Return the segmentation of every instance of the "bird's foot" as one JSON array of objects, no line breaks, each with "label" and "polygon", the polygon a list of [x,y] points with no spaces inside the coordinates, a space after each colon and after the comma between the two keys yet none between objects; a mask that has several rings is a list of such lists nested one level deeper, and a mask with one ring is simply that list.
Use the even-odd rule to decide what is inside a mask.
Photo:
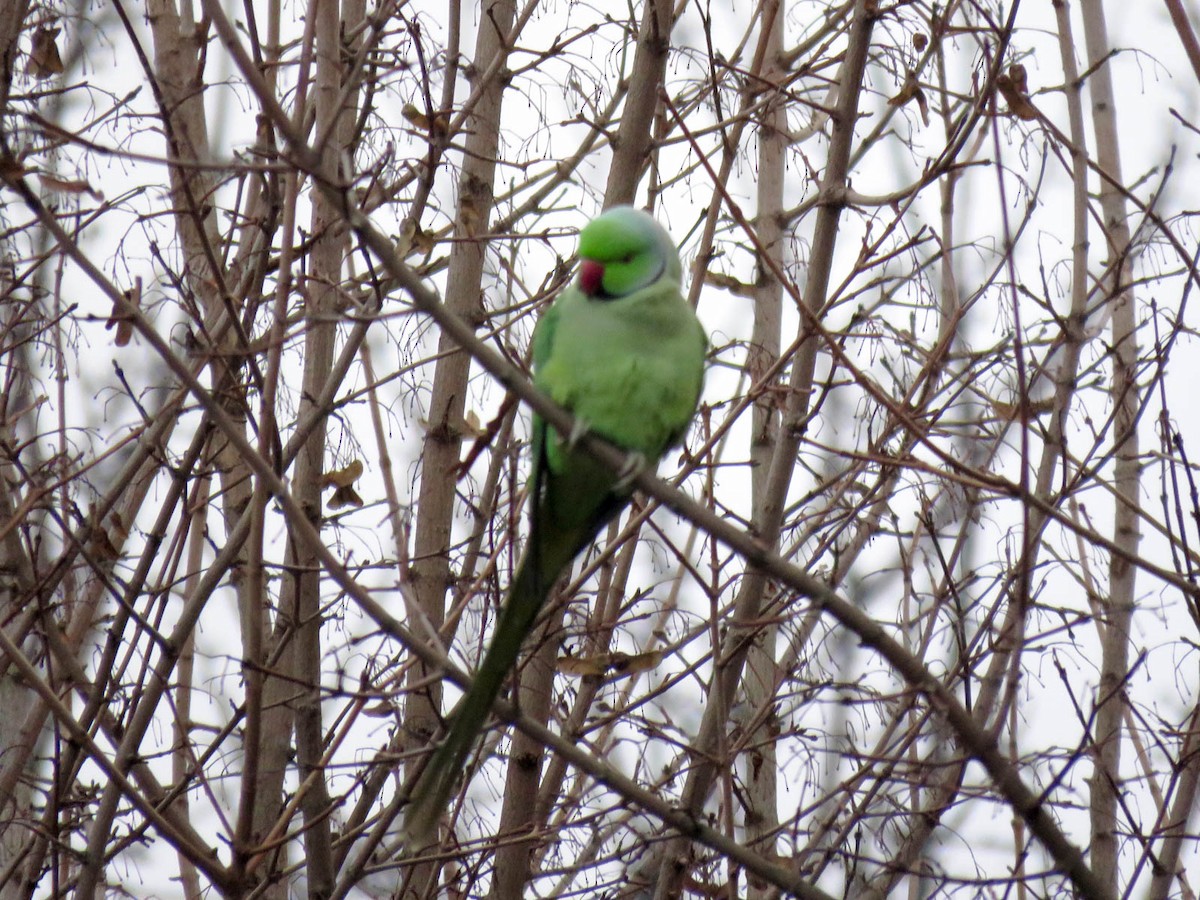
[{"label": "bird's foot", "polygon": [[568,451],[574,451],[579,441],[590,431],[590,427],[587,421],[580,416],[576,416],[573,421],[570,432],[567,437],[566,445]]},{"label": "bird's foot", "polygon": [[619,493],[628,490],[640,473],[646,469],[648,464],[645,456],[639,452],[632,452],[627,457],[617,474],[618,479],[613,489]]}]

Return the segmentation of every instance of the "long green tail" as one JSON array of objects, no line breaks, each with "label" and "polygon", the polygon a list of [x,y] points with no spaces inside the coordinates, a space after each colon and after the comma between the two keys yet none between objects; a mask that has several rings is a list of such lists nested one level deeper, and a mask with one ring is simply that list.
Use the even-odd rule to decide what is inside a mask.
[{"label": "long green tail", "polygon": [[488,649],[467,693],[452,712],[450,731],[422,772],[413,792],[405,817],[404,832],[410,852],[422,849],[435,842],[438,819],[445,810],[478,736],[483,729],[494,701],[518,657],[525,638],[535,624],[538,614],[555,582],[581,548],[588,544],[610,514],[574,534],[553,533],[544,540],[537,534],[531,536],[530,547],[517,572]]}]

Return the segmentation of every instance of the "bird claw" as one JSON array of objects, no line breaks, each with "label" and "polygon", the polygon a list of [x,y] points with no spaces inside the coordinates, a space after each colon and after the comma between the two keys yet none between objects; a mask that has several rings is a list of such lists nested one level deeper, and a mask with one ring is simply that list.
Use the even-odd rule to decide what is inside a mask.
[{"label": "bird claw", "polygon": [[566,443],[568,451],[573,451],[578,443],[588,432],[591,429],[586,420],[581,417],[576,416],[573,421],[570,433],[568,434]]},{"label": "bird claw", "polygon": [[627,457],[618,473],[618,479],[613,489],[619,493],[629,489],[640,473],[647,468],[647,459],[641,452],[632,452]]},{"label": "bird claw", "polygon": [[[634,451],[628,454],[617,474],[617,480],[613,488],[618,494],[629,489],[636,478],[648,465],[646,457],[642,453]],[[591,430],[587,421],[581,417],[576,416],[566,440],[566,447],[568,451],[574,451],[579,441]]]}]

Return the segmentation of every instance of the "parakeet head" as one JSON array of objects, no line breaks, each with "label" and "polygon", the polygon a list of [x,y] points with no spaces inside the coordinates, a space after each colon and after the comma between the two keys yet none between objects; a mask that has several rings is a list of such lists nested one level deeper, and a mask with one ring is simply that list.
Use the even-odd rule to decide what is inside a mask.
[{"label": "parakeet head", "polygon": [[675,245],[667,232],[647,212],[627,206],[618,206],[610,209],[591,221],[581,232],[579,245],[580,267],[579,287],[586,296],[597,299],[616,299],[630,294],[653,283],[665,275],[679,285],[682,275],[682,268]]}]

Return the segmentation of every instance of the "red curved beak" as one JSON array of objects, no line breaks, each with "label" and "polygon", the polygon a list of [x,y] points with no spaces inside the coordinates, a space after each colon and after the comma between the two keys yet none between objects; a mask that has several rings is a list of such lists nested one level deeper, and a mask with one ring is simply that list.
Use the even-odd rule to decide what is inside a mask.
[{"label": "red curved beak", "polygon": [[604,273],[604,265],[594,260],[584,259],[580,262],[579,281],[580,288],[586,296],[594,296],[602,291],[602,284]]}]

